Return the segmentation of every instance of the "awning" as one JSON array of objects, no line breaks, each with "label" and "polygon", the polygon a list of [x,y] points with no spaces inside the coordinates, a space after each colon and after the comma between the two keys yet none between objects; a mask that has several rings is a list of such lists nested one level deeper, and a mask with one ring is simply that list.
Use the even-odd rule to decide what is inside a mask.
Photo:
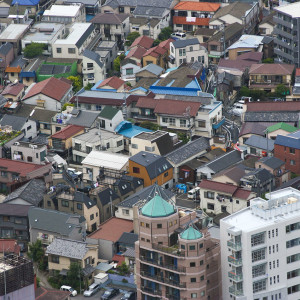
[{"label": "awning", "polygon": [[208,54],[208,57],[215,58],[220,58],[222,56],[216,55]]}]

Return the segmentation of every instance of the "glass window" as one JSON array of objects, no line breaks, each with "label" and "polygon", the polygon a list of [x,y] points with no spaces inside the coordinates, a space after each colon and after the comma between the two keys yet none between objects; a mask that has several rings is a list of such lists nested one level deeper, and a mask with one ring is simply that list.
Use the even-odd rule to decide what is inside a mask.
[{"label": "glass window", "polygon": [[133,173],[139,174],[140,172],[140,168],[136,167],[133,167]]},{"label": "glass window", "polygon": [[162,228],[162,224],[157,224],[157,228],[160,229]]},{"label": "glass window", "polygon": [[286,226],[286,233],[289,233],[296,230],[300,229],[300,222],[296,222],[298,223],[294,223]]},{"label": "glass window", "polygon": [[133,68],[130,68],[126,69],[126,75],[132,75],[133,73]]},{"label": "glass window", "polygon": [[60,48],[56,48],[56,52],[58,53],[62,53],[62,49]]},{"label": "glass window", "polygon": [[69,201],[66,200],[62,200],[61,203],[62,206],[65,207],[69,207]]},{"label": "glass window", "polygon": [[260,232],[262,233],[255,234],[251,236],[251,245],[252,247],[265,243],[265,232]]},{"label": "glass window", "polygon": [[91,214],[90,216],[90,220],[93,220],[94,218],[94,214]]},{"label": "glass window", "polygon": [[196,282],[196,278],[192,278],[190,279],[191,283],[195,283]]},{"label": "glass window", "polygon": [[300,238],[296,238],[291,240],[290,240],[286,242],[286,247],[289,248],[300,245]]},{"label": "glass window", "polygon": [[75,54],[75,48],[68,48],[68,53],[71,54]]},{"label": "glass window", "polygon": [[253,293],[254,293],[265,290],[266,288],[266,279],[262,279],[264,280],[260,280],[253,283]]},{"label": "glass window", "polygon": [[259,250],[252,251],[252,262],[254,262],[265,259],[265,248],[261,248],[263,249],[257,249]]},{"label": "glass window", "polygon": [[195,250],[196,249],[195,245],[190,245],[189,248],[189,250]]},{"label": "glass window", "polygon": [[77,203],[77,208],[78,210],[82,210],[82,203]]}]

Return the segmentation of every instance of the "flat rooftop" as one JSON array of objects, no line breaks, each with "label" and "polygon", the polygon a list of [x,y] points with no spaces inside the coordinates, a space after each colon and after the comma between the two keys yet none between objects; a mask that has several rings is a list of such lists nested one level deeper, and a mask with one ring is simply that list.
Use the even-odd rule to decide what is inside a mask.
[{"label": "flat rooftop", "polygon": [[[94,128],[92,129],[91,129],[86,133],[74,137],[74,140],[79,140],[87,142],[92,143],[100,142],[99,130],[98,128]],[[106,130],[101,129],[100,131],[101,133],[101,139],[103,140],[113,138],[118,138],[122,136]]]},{"label": "flat rooftop", "polygon": [[281,6],[274,8],[274,10],[290,16],[293,18],[299,18],[300,16],[300,3],[298,2],[290,4],[282,6]]},{"label": "flat rooftop", "polygon": [[46,145],[40,144],[31,143],[27,142],[17,142],[18,144],[15,143],[14,146],[24,147],[26,148],[37,149],[46,148]]},{"label": "flat rooftop", "polygon": [[168,134],[167,132],[163,131],[156,131],[154,132],[143,132],[139,134],[134,137],[135,138],[146,140],[152,141],[160,137],[166,135],[164,134]]},{"label": "flat rooftop", "polygon": [[81,5],[79,4],[75,5],[52,5],[50,9],[45,11],[43,15],[43,16],[47,16],[70,17],[75,17],[78,13],[80,9]]},{"label": "flat rooftop", "polygon": [[28,24],[10,24],[0,35],[0,40],[16,40],[20,39],[23,34],[28,30],[29,26]]},{"label": "flat rooftop", "polygon": [[101,50],[105,50],[110,49],[118,42],[115,41],[102,41],[98,44],[97,49]]}]

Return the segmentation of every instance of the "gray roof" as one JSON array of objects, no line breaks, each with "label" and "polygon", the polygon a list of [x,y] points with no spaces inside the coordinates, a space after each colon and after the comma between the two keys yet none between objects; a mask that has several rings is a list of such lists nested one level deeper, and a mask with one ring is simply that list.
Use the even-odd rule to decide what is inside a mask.
[{"label": "gray roof", "polygon": [[121,254],[126,257],[130,257],[134,258],[136,254],[135,251],[135,249],[131,248],[127,248],[125,252]]},{"label": "gray roof", "polygon": [[107,263],[101,262],[103,263],[99,263],[96,267],[97,270],[104,272],[106,272],[112,269],[113,267],[113,265]]},{"label": "gray roof", "polygon": [[182,48],[187,46],[200,44],[199,40],[196,38],[191,38],[193,39],[179,40],[172,42],[175,48]]},{"label": "gray roof", "polygon": [[10,8],[8,7],[0,7],[0,17],[2,18],[6,18],[8,17]]},{"label": "gray roof", "polygon": [[20,66],[21,68],[21,69],[26,65],[27,61],[25,60],[23,55],[20,55],[16,57],[10,65],[10,67],[16,67]]},{"label": "gray roof", "polygon": [[84,43],[90,35],[94,30],[94,24],[90,24],[90,25],[87,29],[78,40],[75,44],[77,48],[80,48]]},{"label": "gray roof", "polygon": [[88,209],[96,205],[96,202],[87,196],[85,193],[76,191],[74,195],[74,201],[81,202],[85,204]]},{"label": "gray roof", "polygon": [[113,201],[120,198],[119,197],[111,188],[106,188],[98,193],[98,196],[100,201],[102,205],[103,206],[107,205],[110,201]]},{"label": "gray roof", "polygon": [[276,169],[280,167],[286,163],[284,162],[278,158],[276,157],[264,157],[260,159],[259,162],[261,162],[269,167],[273,169]]},{"label": "gray roof", "polygon": [[145,6],[146,5],[156,7],[171,7],[173,1],[171,0],[150,0],[152,1],[146,0],[107,0],[105,3],[105,5],[111,5],[128,6],[135,7],[141,5]]},{"label": "gray roof", "polygon": [[9,51],[13,48],[13,45],[10,43],[4,43],[6,44],[2,44],[0,47],[0,53],[3,55],[7,55]]},{"label": "gray roof", "polygon": [[132,233],[124,232],[121,236],[118,241],[118,243],[121,243],[129,245],[129,244],[132,245],[133,248],[135,243],[138,239],[138,234]]},{"label": "gray roof", "polygon": [[190,158],[198,154],[200,155],[204,151],[210,147],[208,139],[204,137],[200,137],[200,138],[188,143],[173,151],[165,156],[170,162],[176,165],[177,165]]},{"label": "gray roof", "polygon": [[265,150],[272,151],[274,150],[274,145],[275,141],[271,139],[268,139],[264,137],[256,135],[253,135],[249,137],[244,144],[248,146],[257,148]]},{"label": "gray roof", "polygon": [[121,207],[123,207],[132,208],[137,202],[151,199],[157,194],[163,198],[163,199],[168,200],[173,197],[174,197],[174,195],[171,191],[160,186],[155,184],[155,185],[150,186],[146,187],[132,195],[127,198],[116,206]]},{"label": "gray roof", "polygon": [[154,17],[158,18],[163,17],[164,13],[167,8],[163,7],[159,7],[149,6],[149,2],[147,6],[143,6],[139,5],[137,6],[133,13],[134,16],[145,16]]},{"label": "gray roof", "polygon": [[35,206],[37,206],[43,201],[43,197],[46,189],[44,180],[39,179],[33,179],[14,191],[5,198],[4,202],[8,202],[18,198],[20,198]]},{"label": "gray roof", "polygon": [[23,127],[26,122],[27,119],[24,117],[20,117],[12,115],[10,115],[6,114],[6,116],[5,114],[0,122],[0,125],[3,126],[7,125],[12,126],[12,129],[16,131],[20,131]]},{"label": "gray roof", "polygon": [[244,122],[295,122],[299,121],[299,113],[295,112],[246,112],[244,118]]},{"label": "gray roof", "polygon": [[97,64],[98,64],[101,69],[103,67],[103,63],[101,62],[101,58],[99,54],[92,51],[88,49],[85,49],[83,53],[83,57],[84,56],[92,60]]},{"label": "gray roof", "polygon": [[284,183],[278,188],[277,189],[277,190],[289,187],[292,187],[298,189],[300,188],[300,177],[296,177]]},{"label": "gray roof", "polygon": [[145,167],[147,171],[150,178],[150,179],[154,179],[155,178],[166,171],[174,167],[169,163],[165,157],[147,152],[143,151],[141,151],[136,154],[130,158],[130,160],[136,163]]},{"label": "gray roof", "polygon": [[81,3],[86,6],[91,6],[91,5],[93,6],[98,4],[100,2],[97,0],[64,0],[65,3]]},{"label": "gray roof", "polygon": [[64,236],[68,236],[76,227],[82,227],[79,225],[74,223],[73,219],[79,219],[79,224],[85,221],[84,217],[79,215],[66,213],[53,210],[44,209],[35,207],[31,207],[28,213],[29,223],[31,228],[35,229],[44,230],[50,232],[57,233]]},{"label": "gray roof", "polygon": [[137,73],[138,75],[138,73],[143,71],[147,71],[156,75],[157,76],[158,76],[163,72],[163,68],[162,68],[159,66],[151,63],[140,69]]},{"label": "gray roof", "polygon": [[267,181],[274,177],[273,176],[268,170],[262,168],[260,169],[256,169],[252,171],[247,173],[241,180],[244,178],[248,178],[252,179],[252,176],[254,176],[262,183]]},{"label": "gray roof", "polygon": [[18,204],[0,203],[0,215],[11,216],[27,217],[28,215],[28,210],[29,210],[31,206],[29,205]]},{"label": "gray roof", "polygon": [[103,24],[118,25],[123,23],[129,16],[128,14],[123,14],[105,13],[100,13],[96,15],[90,22],[97,24]]},{"label": "gray roof", "polygon": [[84,111],[78,111],[78,113],[76,116],[72,116],[68,122],[67,123],[67,124],[76,125],[89,128],[93,125],[97,118],[100,112],[88,111],[82,110]]},{"label": "gray roof", "polygon": [[47,247],[46,254],[50,254],[60,256],[66,257],[74,259],[83,259],[84,257],[87,253],[89,249],[87,246],[88,244],[84,242],[72,240],[57,238],[55,238],[53,242]]},{"label": "gray roof", "polygon": [[94,272],[96,268],[89,264],[85,266],[82,270],[82,272],[83,276],[89,276]]}]

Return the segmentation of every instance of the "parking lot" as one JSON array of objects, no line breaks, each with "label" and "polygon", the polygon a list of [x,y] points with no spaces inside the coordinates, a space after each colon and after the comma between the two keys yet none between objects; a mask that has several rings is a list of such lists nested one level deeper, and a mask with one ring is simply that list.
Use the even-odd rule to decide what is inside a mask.
[{"label": "parking lot", "polygon": [[180,207],[184,207],[192,209],[198,209],[199,205],[200,205],[199,202],[194,202],[193,199],[189,199],[187,196],[187,192],[186,194],[182,193],[180,193],[176,195],[176,205]]},{"label": "parking lot", "polygon": [[[82,295],[76,295],[78,296],[74,297],[74,300],[76,299],[77,300],[88,300],[86,299],[97,300],[95,299],[99,300],[105,291],[104,289],[101,290],[97,292],[97,293],[90,297],[86,297]],[[120,300],[122,295],[124,294],[120,293],[119,294],[109,300]]]}]

